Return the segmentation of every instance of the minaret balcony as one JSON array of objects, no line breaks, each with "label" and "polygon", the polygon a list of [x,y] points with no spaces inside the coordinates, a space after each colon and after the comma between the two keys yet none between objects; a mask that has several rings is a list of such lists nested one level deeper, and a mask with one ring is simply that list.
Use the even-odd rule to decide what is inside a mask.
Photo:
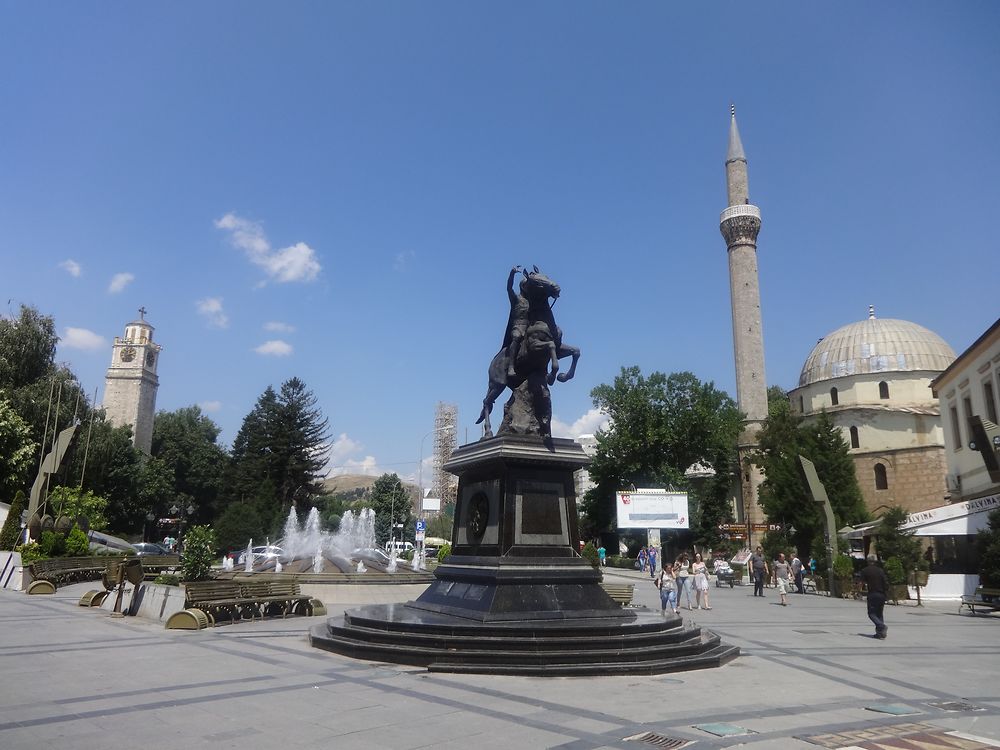
[{"label": "minaret balcony", "polygon": [[737,217],[753,217],[760,221],[761,215],[759,207],[751,204],[744,204],[727,207],[722,213],[720,219],[720,224],[725,222],[729,219]]}]

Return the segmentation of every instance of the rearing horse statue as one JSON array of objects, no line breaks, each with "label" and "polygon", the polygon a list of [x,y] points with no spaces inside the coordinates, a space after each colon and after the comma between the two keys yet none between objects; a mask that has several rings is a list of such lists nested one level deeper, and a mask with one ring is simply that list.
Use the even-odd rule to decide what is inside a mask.
[{"label": "rearing horse statue", "polygon": [[[562,331],[555,323],[551,307],[560,296],[560,287],[534,266],[531,272],[514,265],[509,274],[507,288],[511,308],[502,346],[491,362],[489,369],[489,386],[477,424],[484,423],[484,437],[493,437],[489,417],[496,399],[509,387],[513,393],[527,382],[540,433],[544,437],[550,436],[551,409],[547,387],[556,381],[565,382],[573,377],[580,355],[580,349],[562,343]],[[559,359],[572,356],[570,368],[566,373],[559,373]],[[514,278],[520,271],[523,275],[517,294],[514,290]]]}]

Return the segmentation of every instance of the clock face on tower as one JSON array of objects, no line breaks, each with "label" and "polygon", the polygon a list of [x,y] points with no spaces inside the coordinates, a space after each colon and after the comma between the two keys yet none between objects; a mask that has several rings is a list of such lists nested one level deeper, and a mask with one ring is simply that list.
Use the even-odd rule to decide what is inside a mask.
[{"label": "clock face on tower", "polygon": [[123,362],[130,362],[134,360],[136,355],[136,349],[131,346],[126,346],[121,350],[120,355],[120,360]]},{"label": "clock face on tower", "polygon": [[146,355],[146,363],[147,367],[153,367],[155,360],[155,354],[152,352],[148,352]]}]

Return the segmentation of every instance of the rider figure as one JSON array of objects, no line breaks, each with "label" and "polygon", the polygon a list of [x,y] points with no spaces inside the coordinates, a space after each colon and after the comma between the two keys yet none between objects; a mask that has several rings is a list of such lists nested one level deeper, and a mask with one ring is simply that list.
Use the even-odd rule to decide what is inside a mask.
[{"label": "rider figure", "polygon": [[514,378],[517,358],[520,352],[521,344],[525,336],[529,320],[529,303],[524,294],[527,276],[521,279],[520,286],[520,295],[514,292],[513,282],[515,275],[523,269],[520,265],[514,265],[511,270],[508,279],[507,289],[511,309],[504,343],[507,347],[507,378]]}]

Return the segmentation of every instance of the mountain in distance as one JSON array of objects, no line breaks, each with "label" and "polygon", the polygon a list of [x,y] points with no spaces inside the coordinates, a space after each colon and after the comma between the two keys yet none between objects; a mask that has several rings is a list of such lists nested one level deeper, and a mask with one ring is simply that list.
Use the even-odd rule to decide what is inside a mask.
[{"label": "mountain in distance", "polygon": [[[345,494],[355,496],[369,493],[378,476],[355,474],[342,474],[323,479],[320,483],[322,485],[324,494],[338,495]],[[403,485],[411,499],[416,499],[418,495],[418,489],[415,484],[403,481]]]}]

